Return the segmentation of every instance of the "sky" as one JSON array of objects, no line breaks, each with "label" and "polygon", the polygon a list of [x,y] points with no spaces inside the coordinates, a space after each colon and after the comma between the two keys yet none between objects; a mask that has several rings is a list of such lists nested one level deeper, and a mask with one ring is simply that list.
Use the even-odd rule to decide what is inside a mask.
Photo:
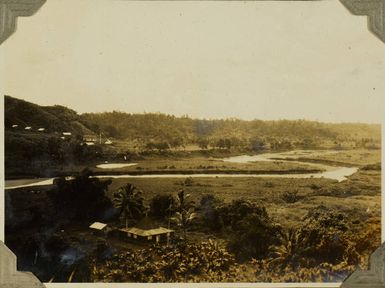
[{"label": "sky", "polygon": [[116,0],[49,0],[33,17],[19,17],[17,32],[0,46],[0,56],[4,63],[4,94],[42,105],[64,105],[81,113],[88,112],[121,111],[133,113],[158,112],[176,115],[189,115],[196,118],[286,119],[306,119],[330,122],[381,122],[384,104],[385,88],[385,44],[368,31],[366,17],[353,16],[337,1],[293,2],[289,1],[211,2],[136,2]]}]

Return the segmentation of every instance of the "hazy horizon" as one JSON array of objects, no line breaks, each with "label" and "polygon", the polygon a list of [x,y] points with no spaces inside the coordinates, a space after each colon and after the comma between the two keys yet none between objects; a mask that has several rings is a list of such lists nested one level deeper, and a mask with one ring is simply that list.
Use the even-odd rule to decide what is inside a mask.
[{"label": "hazy horizon", "polygon": [[[97,0],[76,2],[77,9],[73,9],[74,1],[48,1],[33,17],[19,17],[17,31],[0,48],[5,63],[4,94],[44,106],[62,105],[81,113],[93,112],[160,113],[178,116],[186,115],[199,119],[218,119],[235,118],[245,120],[298,120],[303,119],[328,123],[381,123],[383,97],[385,89],[383,55],[383,44],[367,30],[366,17],[352,16],[340,3],[333,1],[299,2],[136,2]],[[71,22],[67,17],[71,12]]]}]

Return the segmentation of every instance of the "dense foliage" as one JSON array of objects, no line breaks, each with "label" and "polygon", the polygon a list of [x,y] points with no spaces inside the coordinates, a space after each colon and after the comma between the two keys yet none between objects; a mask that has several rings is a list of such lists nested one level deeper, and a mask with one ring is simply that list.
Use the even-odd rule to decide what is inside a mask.
[{"label": "dense foliage", "polygon": [[150,204],[150,215],[159,219],[164,219],[171,216],[175,212],[175,208],[176,202],[174,198],[171,194],[160,195],[158,194],[151,199]]},{"label": "dense foliage", "polygon": [[[310,209],[299,225],[291,228],[281,227],[270,217],[267,209],[260,204],[242,199],[226,203],[208,193],[200,198],[199,205],[195,205],[184,192],[181,191],[175,195],[167,195],[163,200],[173,202],[173,218],[178,212],[189,211],[195,207],[192,211],[201,215],[194,221],[185,223],[184,229],[176,230],[176,236],[170,242],[155,246],[132,247],[128,242],[116,245],[116,239],[91,237],[89,232],[81,239],[54,229],[50,233],[44,230],[18,240],[19,245],[17,249],[20,263],[47,281],[53,277],[56,281],[68,281],[137,282],[310,282],[318,281],[327,282],[339,282],[358,267],[367,268],[368,257],[380,243],[380,220],[370,216],[360,217],[362,226],[356,224],[356,219],[348,216],[346,211],[321,206]],[[95,188],[101,183],[92,183],[85,171],[84,176],[77,177],[77,188],[90,186]],[[204,231],[206,237],[216,241],[197,240],[194,235],[197,231]],[[74,183],[64,179],[65,183],[60,184],[66,191],[71,193]],[[71,215],[68,202],[63,198],[62,210],[66,212],[66,217]],[[128,185],[128,192],[141,191],[134,186]],[[169,211],[165,204],[163,212]],[[161,197],[154,196],[155,202]],[[91,209],[94,204],[87,202]],[[167,222],[168,214],[163,221]],[[103,194],[95,191],[98,196]]]},{"label": "dense foliage", "polygon": [[65,218],[69,219],[73,218],[75,219],[87,221],[95,219],[96,217],[103,218],[107,216],[106,212],[112,209],[112,204],[109,198],[104,195],[108,187],[111,183],[111,180],[102,181],[97,178],[93,178],[90,170],[86,169],[77,176],[72,179],[58,178],[53,183],[57,186],[50,194],[57,209],[57,213],[65,213]]},{"label": "dense foliage", "polygon": [[236,200],[229,205],[221,207],[220,212],[224,225],[230,234],[230,238],[228,246],[230,251],[231,251],[236,255],[236,259],[242,262],[251,259],[251,258],[260,259],[267,256],[269,247],[269,246],[277,242],[277,235],[281,228],[269,216],[265,207],[255,204],[245,200]]},{"label": "dense foliage", "polygon": [[251,258],[260,259],[268,255],[270,246],[277,243],[279,234],[281,227],[269,216],[265,207],[244,199],[235,200],[228,204],[224,203],[212,195],[203,196],[198,210],[201,216],[201,221],[200,225],[204,231],[218,233],[225,235],[228,240],[228,249],[233,253],[238,261],[242,262],[250,260]]},{"label": "dense foliage", "polygon": [[94,269],[91,277],[93,281],[112,282],[191,282],[206,281],[210,282],[221,279],[226,273],[234,262],[233,256],[212,240],[198,244],[187,244],[181,243],[170,246],[154,246],[150,248],[131,251],[115,255],[103,263],[94,262]]}]

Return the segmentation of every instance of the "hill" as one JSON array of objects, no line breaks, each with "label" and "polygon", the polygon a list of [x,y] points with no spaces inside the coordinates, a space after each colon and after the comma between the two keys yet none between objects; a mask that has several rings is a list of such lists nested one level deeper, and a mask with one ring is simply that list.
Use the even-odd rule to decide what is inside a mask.
[{"label": "hill", "polygon": [[92,133],[93,132],[80,122],[80,116],[75,111],[65,107],[56,105],[54,106],[41,106],[22,100],[8,96],[4,96],[5,130],[10,129],[14,125],[18,125],[17,129],[23,129],[29,126],[34,131],[40,128],[45,128],[46,132],[58,132],[60,133],[66,131],[76,134]]}]

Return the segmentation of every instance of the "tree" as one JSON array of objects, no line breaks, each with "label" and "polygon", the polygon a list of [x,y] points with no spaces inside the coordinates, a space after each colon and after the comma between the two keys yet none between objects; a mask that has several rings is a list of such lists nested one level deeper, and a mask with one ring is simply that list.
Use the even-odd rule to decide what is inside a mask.
[{"label": "tree", "polygon": [[150,211],[151,215],[156,217],[159,218],[164,218],[168,216],[173,212],[175,205],[175,200],[173,196],[169,194],[165,195],[157,195],[151,199],[150,206]]},{"label": "tree", "polygon": [[200,202],[199,210],[201,221],[201,226],[207,229],[207,228],[214,232],[220,232],[223,228],[224,224],[220,213],[220,209],[223,205],[223,201],[217,198],[211,194],[203,195]]},{"label": "tree", "polygon": [[235,254],[238,261],[244,261],[249,260],[252,258],[261,259],[267,256],[269,251],[270,246],[278,243],[278,234],[281,228],[269,216],[264,206],[258,205],[246,200],[241,199],[234,201],[229,205],[220,208],[220,214],[224,224],[227,229],[230,236],[230,240],[228,244],[229,250]]},{"label": "tree", "polygon": [[253,139],[251,139],[250,142],[251,150],[257,152],[258,152],[264,149],[266,144],[265,143],[263,140],[264,139],[255,138]]},{"label": "tree", "polygon": [[[328,208],[324,206],[320,206],[308,212],[304,220],[304,225],[299,230],[300,235],[304,235],[305,246],[306,248],[304,252],[305,256],[313,259],[314,263],[318,263],[327,262],[333,264],[339,263],[343,261],[346,255],[345,252],[348,247],[347,238],[347,232],[349,231],[349,227],[346,215],[336,210]],[[355,256],[351,253],[349,261],[355,261]]]},{"label": "tree", "polygon": [[196,142],[199,147],[199,148],[204,149],[202,150],[208,149],[209,143],[208,139],[207,138],[199,137],[196,141]]},{"label": "tree", "polygon": [[72,179],[66,179],[63,177],[55,179],[54,184],[56,185],[56,189],[51,192],[51,195],[59,213],[65,213],[66,217],[79,219],[80,220],[89,220],[96,217],[103,216],[104,212],[112,207],[112,202],[104,195],[108,187],[111,183],[111,179],[102,181],[92,176],[92,172],[90,169],[86,168],[78,175]]},{"label": "tree", "polygon": [[229,150],[229,148],[230,150],[232,146],[232,142],[231,139],[226,138],[225,140],[224,138],[224,144],[225,148]]},{"label": "tree", "polygon": [[117,192],[115,192],[113,200],[115,207],[120,209],[120,215],[122,215],[125,221],[126,228],[128,228],[128,224],[129,220],[136,220],[140,219],[143,215],[145,210],[145,207],[143,203],[142,191],[138,189],[131,183],[127,183],[126,185],[119,188]]},{"label": "tree", "polygon": [[194,202],[193,202],[188,199],[190,195],[189,194],[185,194],[184,190],[181,190],[178,194],[178,198],[177,196],[175,207],[176,205],[176,211],[175,215],[170,219],[173,221],[179,226],[180,226],[183,232],[184,239],[186,242],[187,236],[187,229],[192,220],[196,218],[198,216],[197,215],[194,211]]},{"label": "tree", "polygon": [[166,141],[160,141],[155,143],[155,148],[160,152],[162,152],[166,150],[170,149],[170,144]]},{"label": "tree", "polygon": [[226,147],[225,140],[222,138],[221,138],[216,142],[215,146],[221,149],[227,148]]}]

